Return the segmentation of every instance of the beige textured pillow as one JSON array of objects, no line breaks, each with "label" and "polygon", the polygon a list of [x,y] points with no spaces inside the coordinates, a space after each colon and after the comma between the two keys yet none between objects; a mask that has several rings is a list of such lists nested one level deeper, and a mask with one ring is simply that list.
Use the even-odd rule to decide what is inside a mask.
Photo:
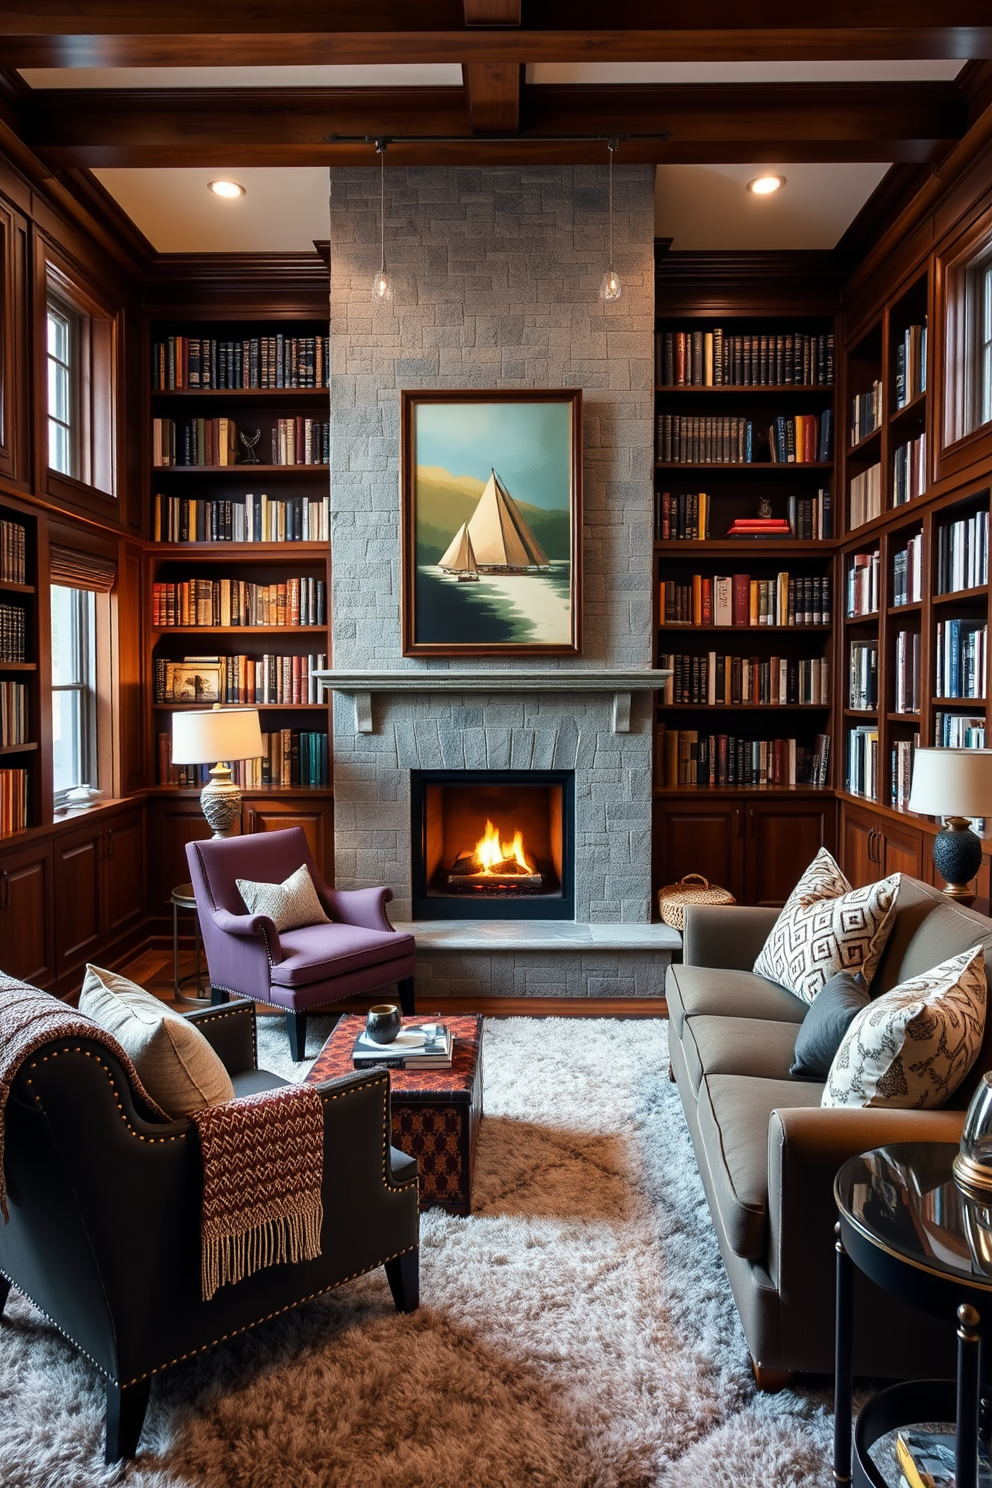
[{"label": "beige textured pillow", "polygon": [[281,932],[316,924],[328,923],[328,917],[321,904],[306,865],[302,866],[280,884],[236,879],[238,889],[249,913],[268,916],[274,922],[277,931]]},{"label": "beige textured pillow", "polygon": [[223,1103],[234,1098],[234,1088],[225,1066],[197,1027],[164,1005],[161,1000],[124,977],[88,964],[80,998],[79,1009],[116,1038],[130,1057],[148,1093],[168,1115],[175,1120],[207,1107]]}]

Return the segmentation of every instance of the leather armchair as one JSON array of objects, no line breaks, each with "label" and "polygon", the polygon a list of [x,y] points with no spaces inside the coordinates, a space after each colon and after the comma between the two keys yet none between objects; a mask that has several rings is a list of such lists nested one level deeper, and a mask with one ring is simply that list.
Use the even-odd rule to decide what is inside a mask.
[{"label": "leather armchair", "polygon": [[[391,1146],[388,1072],[361,1072],[318,1085],[324,1108],[323,1229],[319,1259],[268,1267],[202,1301],[200,1280],[202,1169],[198,1137],[192,1121],[164,1122],[145,1113],[121,1066],[101,1043],[74,1038],[51,1041],[28,1058],[14,1081],[6,1110],[6,1171],[10,1221],[0,1225],[0,1311],[13,1283],[107,1378],[106,1462],[135,1455],[153,1374],[363,1273],[384,1266],[397,1310],[414,1311],[419,1301],[417,1163]],[[249,1002],[189,1014],[229,1069],[238,1096],[287,1083],[256,1067],[255,1010]]]},{"label": "leather armchair", "polygon": [[[315,868],[302,827],[188,844],[186,848],[214,1001],[223,1002],[230,993],[285,1007],[291,1052],[295,1061],[304,1058],[307,1010],[396,982],[404,1014],[415,1012],[415,942],[412,936],[395,932],[384,910],[393,893],[383,887],[349,891],[331,890]],[[308,870],[330,923],[279,933],[270,917],[246,913],[236,879],[281,883],[303,864]]]}]

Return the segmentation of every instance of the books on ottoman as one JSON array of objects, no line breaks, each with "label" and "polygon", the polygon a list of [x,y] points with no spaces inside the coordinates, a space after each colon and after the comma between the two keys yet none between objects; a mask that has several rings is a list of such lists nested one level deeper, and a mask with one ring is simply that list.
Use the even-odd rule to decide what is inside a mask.
[{"label": "books on ottoman", "polygon": [[387,1044],[377,1043],[363,1030],[356,1039],[352,1051],[353,1062],[356,1069],[378,1066],[411,1070],[450,1069],[452,1062],[452,1039],[448,1026],[440,1023],[409,1023],[404,1025],[394,1041]]}]

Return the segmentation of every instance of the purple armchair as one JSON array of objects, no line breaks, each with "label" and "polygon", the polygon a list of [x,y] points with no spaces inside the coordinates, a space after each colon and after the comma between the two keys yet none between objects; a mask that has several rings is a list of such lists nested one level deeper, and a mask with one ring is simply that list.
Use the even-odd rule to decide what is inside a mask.
[{"label": "purple armchair", "polygon": [[[295,1061],[304,1058],[307,1010],[395,981],[404,1013],[415,1012],[415,942],[412,936],[395,932],[384,909],[392,894],[386,887],[341,892],[328,887],[314,866],[302,828],[294,827],[286,830],[188,843],[186,847],[214,1003],[226,1002],[231,993],[286,1008],[290,1048]],[[270,917],[247,913],[235,879],[280,883],[302,865],[306,865],[330,922],[279,933]]]}]

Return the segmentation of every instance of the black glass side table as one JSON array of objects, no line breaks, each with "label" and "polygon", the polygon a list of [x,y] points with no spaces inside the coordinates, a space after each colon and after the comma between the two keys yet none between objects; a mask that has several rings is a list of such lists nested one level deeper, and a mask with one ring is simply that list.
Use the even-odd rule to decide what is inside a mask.
[{"label": "black glass side table", "polygon": [[[876,1148],[846,1162],[837,1175],[834,1188],[838,1211],[834,1477],[837,1484],[853,1483],[858,1488],[886,1488],[886,1481],[868,1455],[870,1447],[887,1433],[912,1423],[956,1420],[956,1488],[977,1488],[979,1432],[988,1440],[990,1392],[981,1385],[992,1369],[992,1208],[971,1201],[955,1184],[951,1166],[958,1149],[954,1144],[912,1143]],[[931,1380],[896,1384],[874,1396],[861,1410],[852,1434],[853,1265],[889,1293],[932,1314],[957,1321],[957,1381]]]}]

